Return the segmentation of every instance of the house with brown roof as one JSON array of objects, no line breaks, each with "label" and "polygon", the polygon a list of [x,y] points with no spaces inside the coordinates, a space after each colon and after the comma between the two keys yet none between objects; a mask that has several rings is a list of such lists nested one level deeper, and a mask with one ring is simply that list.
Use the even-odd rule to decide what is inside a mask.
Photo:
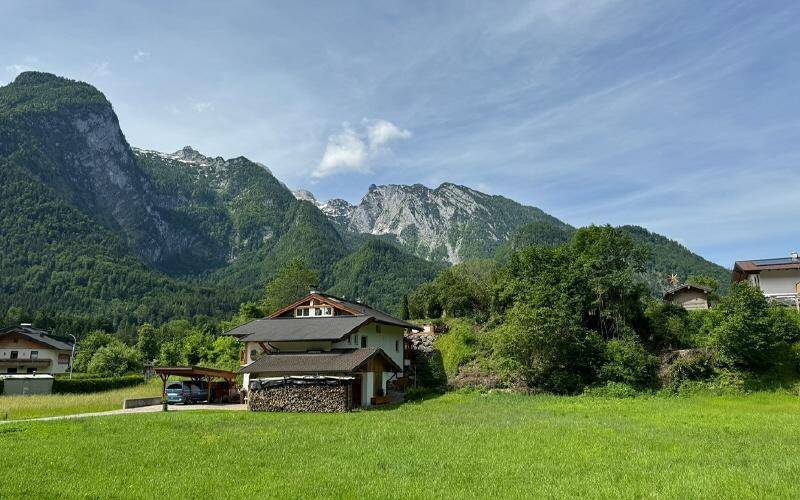
[{"label": "house with brown roof", "polygon": [[760,289],[766,298],[788,305],[796,306],[798,299],[798,286],[800,286],[800,257],[797,252],[792,252],[789,257],[767,259],[739,261],[735,262],[732,278],[734,282],[746,281]]},{"label": "house with brown roof", "polygon": [[29,325],[24,325],[8,327],[0,330],[0,374],[30,374],[34,373],[47,374],[65,373],[69,368],[73,345],[51,336],[48,332],[33,328]]},{"label": "house with brown roof", "polygon": [[280,378],[293,378],[334,377],[352,381],[352,407],[369,406],[374,398],[385,395],[390,382],[402,376],[404,363],[404,334],[413,331],[421,331],[420,327],[358,302],[318,292],[312,292],[305,297],[284,307],[267,318],[254,320],[225,333],[238,338],[245,346],[241,361],[245,387],[258,387],[250,381]]},{"label": "house with brown roof", "polygon": [[685,284],[673,288],[664,293],[663,297],[664,301],[680,306],[687,310],[700,310],[709,308],[709,300],[708,296],[711,290],[708,288],[694,284]]}]

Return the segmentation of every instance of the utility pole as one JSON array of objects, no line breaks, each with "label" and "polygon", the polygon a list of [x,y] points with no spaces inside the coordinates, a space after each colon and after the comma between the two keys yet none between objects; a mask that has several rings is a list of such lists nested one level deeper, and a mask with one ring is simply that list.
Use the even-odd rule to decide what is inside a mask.
[{"label": "utility pole", "polygon": [[73,338],[73,342],[71,355],[70,360],[70,366],[69,379],[73,378],[72,377],[75,348],[77,341],[76,337],[72,334],[68,334],[69,336]]}]

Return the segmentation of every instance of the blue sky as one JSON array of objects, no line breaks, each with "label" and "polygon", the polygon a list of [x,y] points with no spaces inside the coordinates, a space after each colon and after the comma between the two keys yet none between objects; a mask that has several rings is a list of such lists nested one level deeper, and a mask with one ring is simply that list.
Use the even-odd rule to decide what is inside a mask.
[{"label": "blue sky", "polygon": [[92,83],[109,96],[131,145],[170,152],[188,144],[208,155],[230,157],[242,155],[265,164],[290,187],[310,189],[320,200],[338,196],[356,203],[371,184],[456,182],[536,206],[576,226],[592,223],[639,224],[677,240],[706,257],[729,267],[737,259],[783,256],[800,247],[800,56],[800,2],[641,2],[576,0],[531,2],[139,2],[0,2],[0,84],[26,69],[44,70]]}]

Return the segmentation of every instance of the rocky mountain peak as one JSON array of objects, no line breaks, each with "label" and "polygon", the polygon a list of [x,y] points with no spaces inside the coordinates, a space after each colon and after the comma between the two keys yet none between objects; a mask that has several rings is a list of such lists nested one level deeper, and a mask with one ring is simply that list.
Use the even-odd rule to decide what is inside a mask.
[{"label": "rocky mountain peak", "polygon": [[310,191],[303,189],[292,191],[292,193],[298,200],[307,201],[312,203],[317,204],[317,201],[314,195]]}]

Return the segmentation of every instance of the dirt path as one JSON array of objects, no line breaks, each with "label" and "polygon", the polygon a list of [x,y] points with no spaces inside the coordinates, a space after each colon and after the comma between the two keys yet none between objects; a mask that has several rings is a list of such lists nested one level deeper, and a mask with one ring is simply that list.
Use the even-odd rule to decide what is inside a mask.
[{"label": "dirt path", "polygon": [[[139,413],[150,413],[162,411],[162,405],[155,405],[135,408],[104,411],[100,412],[84,413],[27,419],[13,420],[2,420],[0,423],[11,423],[60,420],[104,416],[121,415]],[[179,411],[206,410],[215,410],[242,411],[247,409],[247,405],[243,404],[214,404],[210,405],[204,404],[194,404],[192,405],[170,405],[168,412]]]}]

